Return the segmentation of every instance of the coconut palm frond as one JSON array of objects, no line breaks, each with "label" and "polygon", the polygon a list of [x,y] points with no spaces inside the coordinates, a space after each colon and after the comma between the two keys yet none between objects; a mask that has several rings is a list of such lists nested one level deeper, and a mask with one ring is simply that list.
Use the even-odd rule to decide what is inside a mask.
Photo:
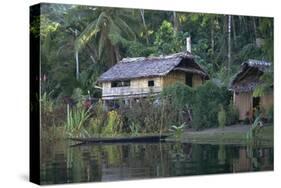
[{"label": "coconut palm frond", "polygon": [[122,30],[126,35],[128,38],[128,39],[135,40],[136,40],[136,35],[135,33],[131,28],[125,21],[120,18],[117,17],[116,20],[116,24],[120,27],[118,28],[122,28]]},{"label": "coconut palm frond", "polygon": [[268,92],[272,90],[273,82],[273,73],[271,72],[267,72],[265,73],[261,76],[260,80],[262,80],[262,83],[256,86],[255,91],[254,89],[253,96],[256,97],[263,96],[267,94]]},{"label": "coconut palm frond", "polygon": [[84,30],[77,38],[75,41],[75,49],[77,50],[81,50],[85,45],[87,43],[99,32],[104,24],[106,19],[107,19],[107,16],[105,12],[102,12],[97,19],[90,23]]},{"label": "coconut palm frond", "polygon": [[74,44],[76,52],[77,51],[81,50],[90,39],[99,32],[99,28],[97,26],[97,20],[94,20],[93,22],[89,24],[83,32],[76,38]]},{"label": "coconut palm frond", "polygon": [[108,36],[112,44],[115,45],[118,43],[123,43],[121,42],[125,40],[122,36],[122,32],[120,28],[114,21],[114,20],[110,18],[109,21],[109,25],[110,23],[109,29]]},{"label": "coconut palm frond", "polygon": [[98,57],[101,58],[104,47],[105,45],[106,47],[106,34],[103,32],[102,31],[99,38],[98,47]]}]

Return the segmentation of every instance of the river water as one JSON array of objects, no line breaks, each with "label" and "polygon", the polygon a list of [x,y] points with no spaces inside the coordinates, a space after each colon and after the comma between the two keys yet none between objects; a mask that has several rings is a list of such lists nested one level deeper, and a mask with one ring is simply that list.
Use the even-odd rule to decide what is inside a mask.
[{"label": "river water", "polygon": [[89,145],[71,146],[71,142],[56,142],[58,143],[42,145],[41,156],[41,170],[40,172],[42,184],[72,183],[77,182],[94,182],[124,180],[165,177],[186,176],[193,175],[222,173],[228,173],[273,170],[273,148],[267,147],[258,147],[226,145],[190,144],[174,143],[119,144],[93,144]]}]

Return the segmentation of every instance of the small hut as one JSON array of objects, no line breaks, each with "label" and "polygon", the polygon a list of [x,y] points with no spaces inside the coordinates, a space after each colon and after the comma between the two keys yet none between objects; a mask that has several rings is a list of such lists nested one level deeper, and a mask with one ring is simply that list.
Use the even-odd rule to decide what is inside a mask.
[{"label": "small hut", "polygon": [[186,84],[192,87],[203,84],[204,80],[209,79],[208,75],[195,61],[191,53],[187,52],[183,52],[165,56],[151,57],[124,58],[122,60],[100,76],[98,82],[102,84],[102,100],[109,100],[137,98],[145,97],[153,95],[158,95],[162,91],[164,87],[168,86],[178,81]]},{"label": "small hut", "polygon": [[230,84],[230,88],[233,92],[233,102],[239,113],[239,120],[252,119],[253,117],[255,109],[264,112],[271,108],[273,104],[273,84],[272,86],[272,90],[263,96],[257,97],[253,97],[253,92],[258,85],[262,83],[262,81],[260,78],[264,73],[272,70],[270,62],[255,60],[250,59],[242,64],[240,70],[234,77]]}]

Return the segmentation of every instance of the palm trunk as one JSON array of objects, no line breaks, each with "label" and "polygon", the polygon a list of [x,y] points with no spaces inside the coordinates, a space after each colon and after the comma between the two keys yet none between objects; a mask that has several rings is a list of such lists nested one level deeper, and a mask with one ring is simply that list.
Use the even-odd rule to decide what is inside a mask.
[{"label": "palm trunk", "polygon": [[177,16],[175,11],[173,11],[173,15],[174,29],[175,34],[178,30],[178,25]]},{"label": "palm trunk", "polygon": [[214,21],[212,18],[211,27],[211,42],[212,56],[214,55],[214,45],[215,47],[214,38]]},{"label": "palm trunk", "polygon": [[[76,68],[76,78],[78,81],[79,77],[79,54],[78,49],[75,50],[75,54]],[[78,35],[77,30],[75,30],[75,37],[79,36]]]},{"label": "palm trunk", "polygon": [[228,75],[230,74],[230,70],[231,58],[231,17],[229,14],[228,19],[228,68],[227,66],[228,71]]},{"label": "palm trunk", "polygon": [[257,36],[257,30],[255,17],[252,18],[254,33],[254,42],[256,42]]},{"label": "palm trunk", "polygon": [[116,61],[117,64],[120,60],[120,55],[119,51],[118,46],[114,46],[114,50]]},{"label": "palm trunk", "polygon": [[236,33],[236,29],[235,20],[234,18],[236,17],[232,17],[232,26],[233,36],[234,46],[236,46],[237,37]]},{"label": "palm trunk", "polygon": [[144,9],[140,9],[140,11],[142,19],[143,24],[145,31],[145,35],[147,46],[149,43],[147,32],[147,28],[144,15]]},{"label": "palm trunk", "polygon": [[79,77],[79,56],[78,51],[79,50],[75,51],[75,55],[76,65],[76,78],[78,81]]}]

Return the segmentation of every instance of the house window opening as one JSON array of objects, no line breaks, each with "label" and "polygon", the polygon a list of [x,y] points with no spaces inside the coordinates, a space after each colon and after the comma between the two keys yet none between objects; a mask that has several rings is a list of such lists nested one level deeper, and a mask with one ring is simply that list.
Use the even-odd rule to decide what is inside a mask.
[{"label": "house window opening", "polygon": [[111,82],[111,87],[129,87],[130,85],[130,80],[126,80],[128,81],[117,81]]},{"label": "house window opening", "polygon": [[148,87],[154,87],[154,80],[149,80],[148,83]]}]

